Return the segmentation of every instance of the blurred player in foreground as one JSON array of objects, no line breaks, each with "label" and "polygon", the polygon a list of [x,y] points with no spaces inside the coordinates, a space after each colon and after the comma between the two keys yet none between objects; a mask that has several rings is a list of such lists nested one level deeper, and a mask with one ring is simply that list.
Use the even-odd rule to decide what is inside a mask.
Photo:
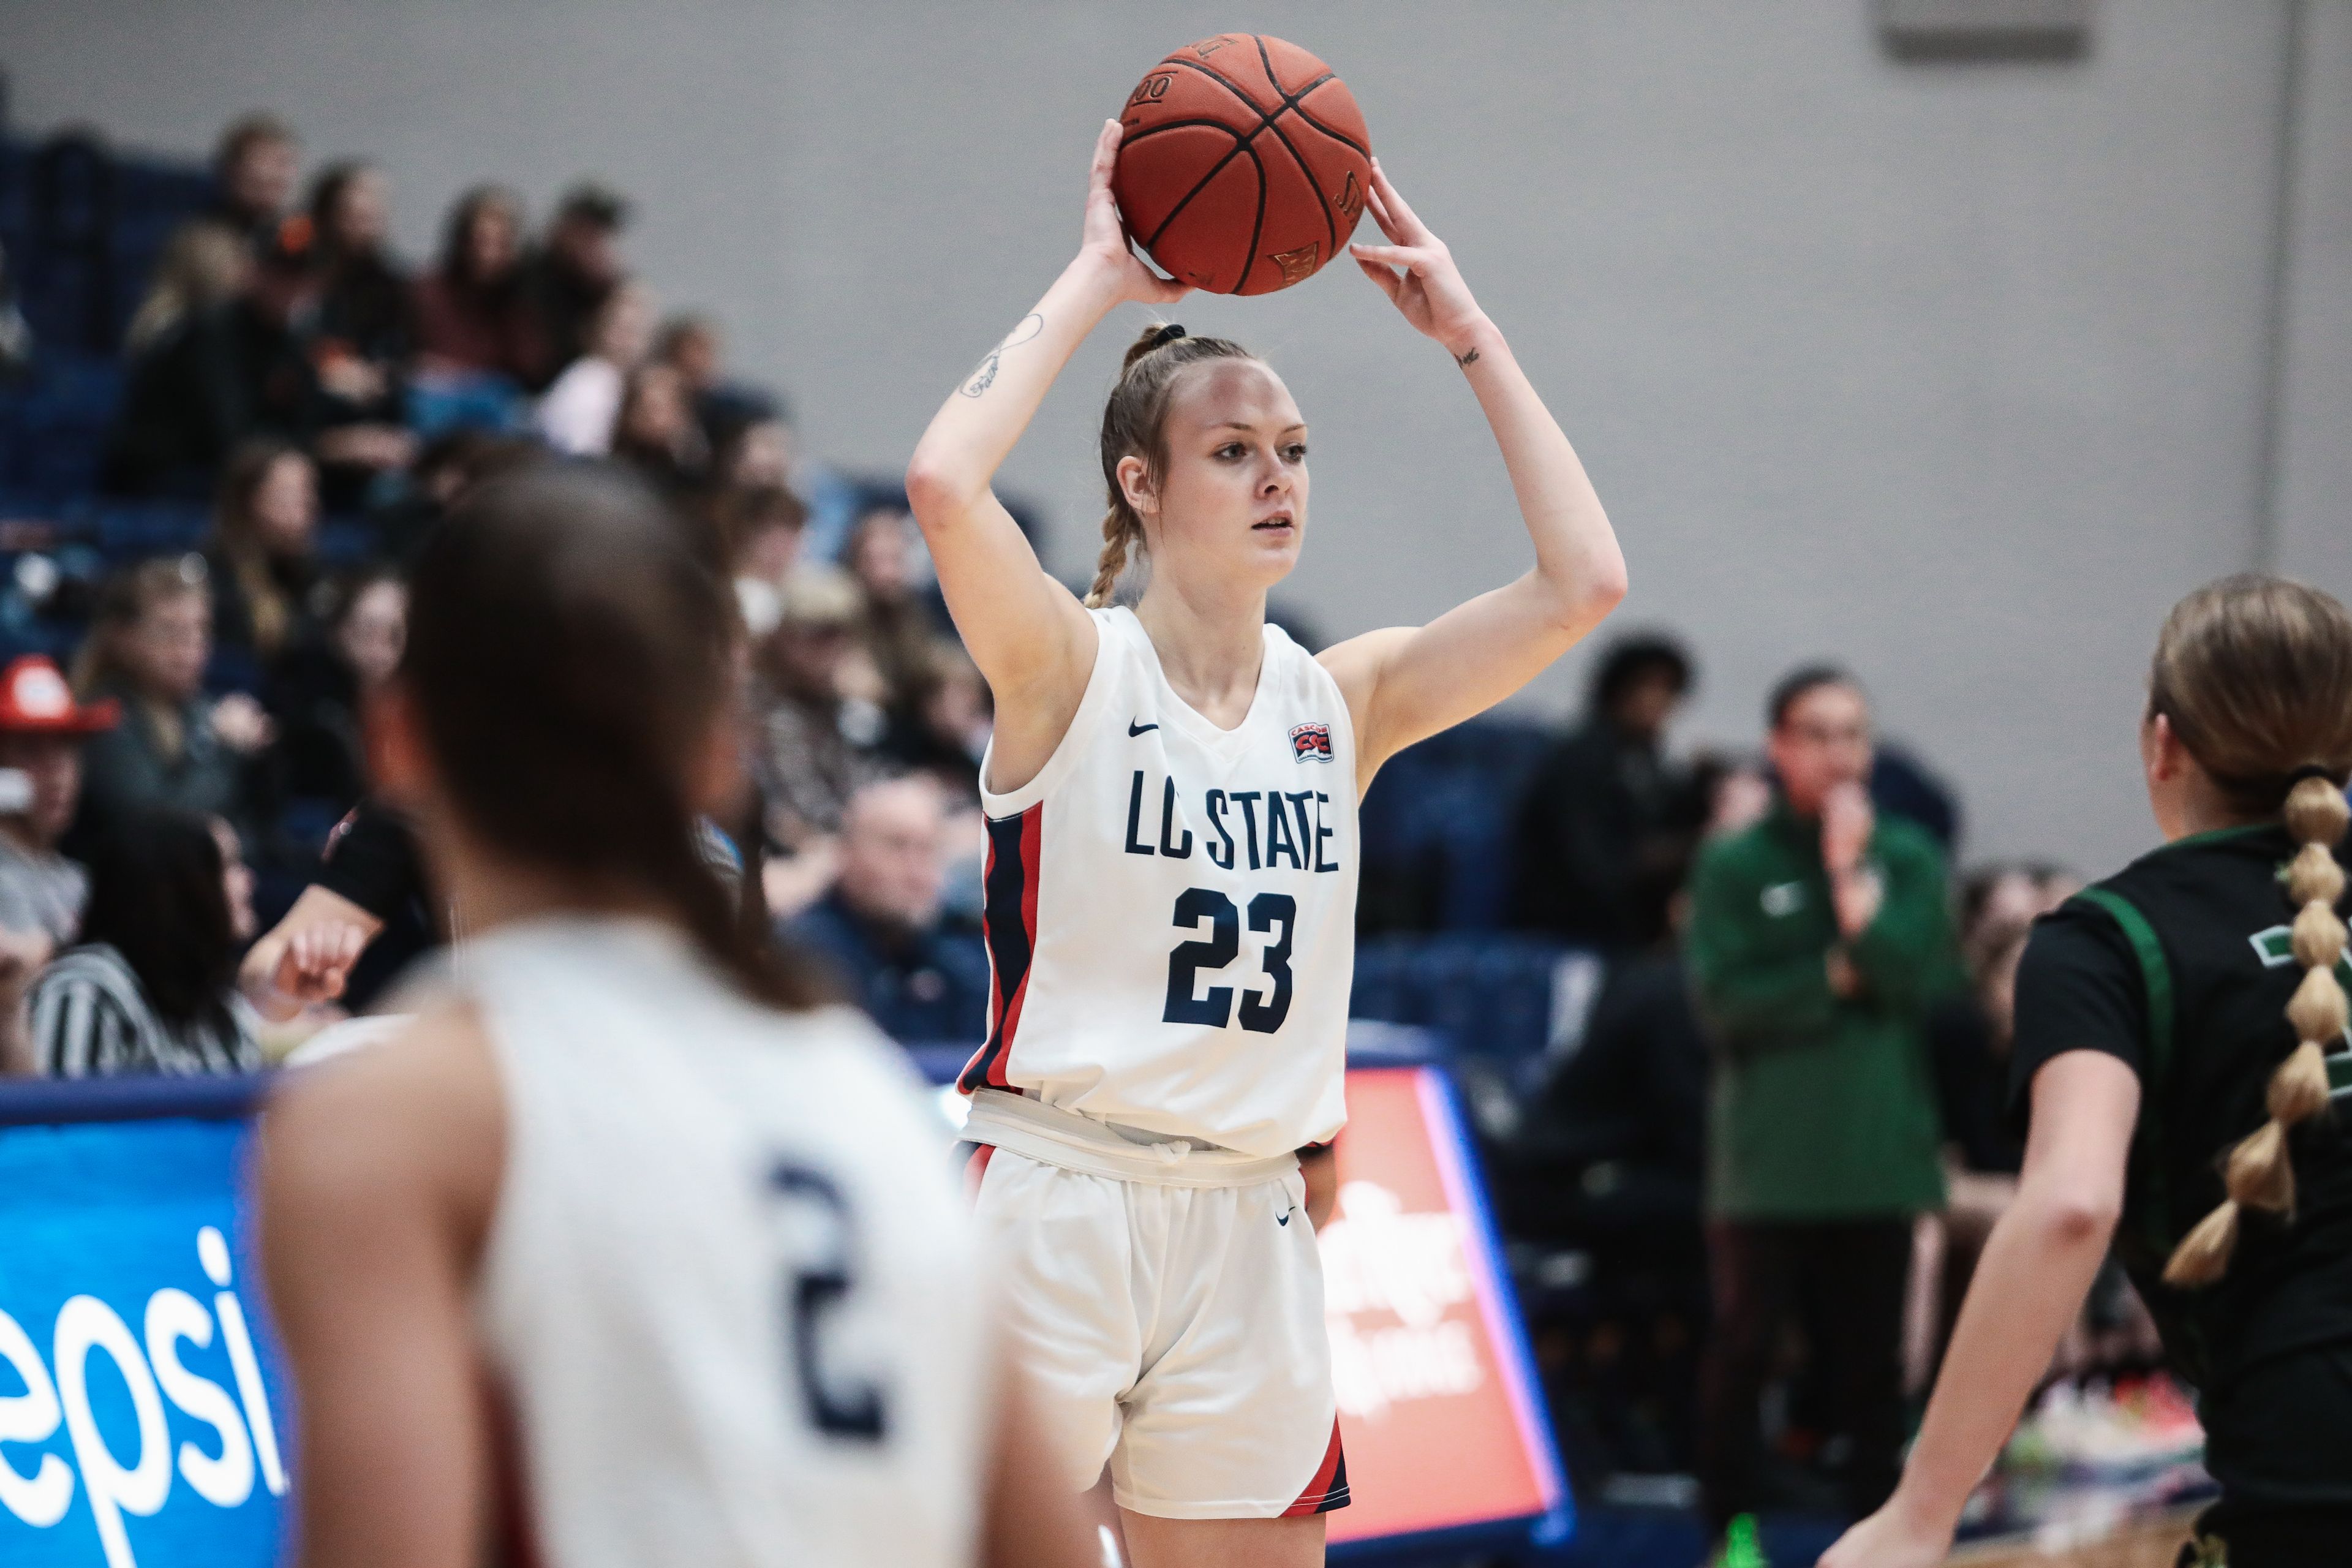
[{"label": "blurred player in foreground", "polygon": [[404,663],[378,717],[380,786],[416,826],[433,877],[469,939],[400,1038],[294,1076],[266,1117],[261,1159],[263,1252],[301,1405],[297,1563],[452,1568],[494,1558],[578,1567],[1003,1563],[1062,1568],[1100,1562],[1072,1503],[1040,1479],[1016,1390],[1001,1380],[979,1267],[936,1124],[891,1046],[742,935],[727,894],[698,852],[696,816],[734,790],[731,602],[637,488],[578,471],[521,476],[483,488],[420,556]]}]

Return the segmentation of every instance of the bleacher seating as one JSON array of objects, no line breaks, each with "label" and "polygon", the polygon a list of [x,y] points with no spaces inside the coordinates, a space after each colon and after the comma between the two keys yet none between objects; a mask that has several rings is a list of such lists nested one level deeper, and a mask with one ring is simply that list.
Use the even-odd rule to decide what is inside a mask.
[{"label": "bleacher seating", "polygon": [[1554,735],[1546,727],[1491,717],[1458,726],[1398,753],[1383,766],[1363,803],[1360,820],[1364,877],[1376,889],[1367,907],[1376,910],[1375,927],[1429,927],[1451,931],[1499,931],[1505,924],[1508,896],[1509,840],[1520,796]]},{"label": "bleacher seating", "polygon": [[36,145],[0,137],[0,238],[20,291],[22,306],[47,353],[111,357],[171,231],[205,203],[210,189],[209,174],[193,163],[120,155],[89,132],[68,131]]}]

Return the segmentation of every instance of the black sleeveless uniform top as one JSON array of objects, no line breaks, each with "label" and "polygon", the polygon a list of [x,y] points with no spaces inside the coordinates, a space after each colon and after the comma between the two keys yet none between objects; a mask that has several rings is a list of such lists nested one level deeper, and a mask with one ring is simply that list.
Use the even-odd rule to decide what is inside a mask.
[{"label": "black sleeveless uniform top", "polygon": [[[2295,1507],[2352,1505],[2352,1039],[2329,1048],[2334,1111],[2293,1129],[2289,1142],[2299,1201],[2294,1223],[2250,1210],[2242,1213],[2237,1249],[2222,1280],[2193,1292],[2166,1287],[2160,1274],[2175,1244],[2226,1197],[2221,1163],[2229,1148],[2265,1122],[2269,1077],[2297,1045],[2284,1008],[2305,974],[2291,954],[2284,868],[2298,847],[2283,827],[2272,823],[2197,835],[2152,852],[2035,923],[2018,974],[2011,1104],[2021,1121],[2035,1072],[2068,1050],[2102,1050],[2133,1068],[2143,1093],[2116,1250],[2159,1326],[2170,1363],[2199,1388],[2210,1469],[2233,1503]],[[2352,988],[2352,957],[2338,974]]]}]

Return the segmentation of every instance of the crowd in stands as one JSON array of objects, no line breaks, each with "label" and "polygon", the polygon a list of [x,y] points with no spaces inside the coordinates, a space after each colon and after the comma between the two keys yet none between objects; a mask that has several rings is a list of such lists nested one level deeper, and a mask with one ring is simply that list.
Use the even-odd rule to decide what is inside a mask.
[{"label": "crowd in stands", "polygon": [[[106,351],[117,387],[85,471],[42,494],[0,493],[15,537],[16,644],[0,713],[0,977],[7,1062],[60,1075],[248,1068],[331,1010],[373,998],[379,984],[347,984],[351,961],[425,894],[398,824],[367,796],[364,710],[402,654],[405,563],[472,486],[534,463],[604,463],[629,470],[667,502],[680,528],[736,589],[750,642],[751,808],[709,835],[759,919],[794,924],[847,970],[843,982],[905,1033],[948,1041],[978,1036],[986,984],[975,917],[978,761],[989,733],[989,694],[954,639],[903,496],[889,485],[858,486],[798,459],[781,398],[729,373],[722,326],[706,314],[662,316],[656,290],[626,261],[629,202],[593,181],[575,184],[538,225],[514,191],[487,184],[456,195],[432,258],[413,267],[392,242],[387,176],[362,160],[308,171],[293,129],[256,113],[225,130],[206,184],[185,182],[138,289],[108,331],[0,283],[15,442],[37,442],[42,373]],[[125,169],[61,139],[38,179],[17,154],[0,169],[0,240],[31,254],[52,291],[67,261],[58,158],[79,152],[94,204],[120,203]],[[49,192],[48,234],[11,231],[10,183]],[[59,569],[93,534],[97,568]],[[277,965],[236,979],[248,943]]]},{"label": "crowd in stands", "polygon": [[[735,586],[750,647],[749,809],[710,835],[748,910],[833,965],[845,992],[907,1042],[976,1042],[986,1022],[977,785],[990,695],[949,625],[902,492],[830,472],[798,453],[781,398],[730,372],[721,324],[698,313],[669,316],[625,258],[630,203],[594,182],[577,184],[538,223],[514,191],[485,184],[454,197],[434,257],[413,267],[390,240],[386,175],[360,161],[304,173],[294,131],[257,114],[227,128],[201,201],[187,202],[119,327],[120,392],[82,496],[1,497],[16,589],[0,626],[21,651],[0,675],[0,1064],[53,1075],[248,1070],[284,1043],[278,1032],[380,995],[384,971],[436,941],[431,902],[397,824],[367,802],[363,711],[402,653],[404,562],[472,486],[533,463],[612,463],[639,475]],[[1844,1180],[1815,1145],[1758,1154],[1794,1084],[1758,1090],[1780,1036],[1837,1034],[1924,1123],[1924,1165],[1866,1207],[1884,1259],[1912,1256],[1912,1294],[1946,1316],[2021,1156],[2004,1079],[2010,984],[2028,924],[2074,885],[2052,867],[1991,868],[1943,889],[1959,814],[1936,780],[1843,708],[1833,807],[1787,788],[1806,692],[1863,690],[1840,671],[1814,671],[1756,755],[1677,761],[1665,737],[1698,672],[1676,640],[1643,634],[1601,650],[1586,713],[1565,732],[1490,720],[1396,758],[1366,804],[1360,1014],[1459,1020],[1465,1058],[1504,1033],[1509,986],[1452,983],[1443,1004],[1402,1003],[1452,931],[1542,992],[1524,1050],[1499,1071],[1510,1113],[1485,1126],[1504,1228],[1524,1247],[1592,1260],[1551,1362],[1611,1388],[1603,1463],[1693,1469],[1700,1345],[1727,1310],[1747,1337],[1709,1397],[1749,1415],[1793,1299],[1851,1296],[1862,1260],[1769,1228],[1822,1220],[1805,1184]],[[1864,849],[1908,856],[1913,943],[1838,963],[1844,882]],[[1751,871],[1765,902],[1801,881],[1825,900],[1800,995],[1756,959]],[[0,374],[43,363],[42,325],[0,285]],[[1554,969],[1569,952],[1600,955],[1598,997],[1571,1028],[1556,1016]],[[14,512],[96,516],[104,571],[64,571],[76,535]],[[1717,1136],[1735,1124],[1769,1171],[1728,1192]],[[1816,1325],[1823,1342],[1896,1331],[1883,1312]],[[1884,1469],[1884,1389],[1870,1389],[1868,1464]],[[1715,1485],[1753,1490],[1747,1454],[1717,1457]],[[1754,1290],[1726,1300],[1727,1244]],[[1769,1096],[1762,1107],[1727,1105],[1730,1084]]]}]

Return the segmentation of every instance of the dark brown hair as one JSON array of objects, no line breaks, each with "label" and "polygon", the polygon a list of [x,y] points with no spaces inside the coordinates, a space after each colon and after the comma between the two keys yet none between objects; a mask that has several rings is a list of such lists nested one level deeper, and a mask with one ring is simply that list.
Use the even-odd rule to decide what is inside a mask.
[{"label": "dark brown hair", "polygon": [[2352,615],[2326,593],[2284,579],[2250,574],[2226,578],[2193,593],[2174,607],[2160,634],[2150,674],[2148,719],[2162,716],[2237,814],[2250,820],[2277,816],[2300,846],[2284,882],[2297,912],[2292,929],[2293,955],[2306,972],[2286,1011],[2300,1043],[2270,1077],[2266,1122],[2230,1149],[2225,1166],[2226,1200],[2189,1232],[2168,1261],[2164,1278],[2176,1287],[2195,1288],[2221,1279],[2234,1249],[2242,1208],[2291,1215],[2296,1199],[2287,1129],[2326,1111],[2331,1100],[2326,1052],[2347,1030],[2348,1001],[2333,971],[2346,950],[2347,928],[2335,910],[2347,881],[2333,852],[2352,816],[2343,788],[2352,770]]},{"label": "dark brown hair", "polygon": [[226,889],[223,853],[209,819],[184,812],[152,807],[131,812],[93,838],[89,851],[89,895],[78,938],[82,944],[107,943],[121,954],[158,1017],[175,1029],[201,1026],[225,1036],[236,1032],[230,1005],[240,948]]},{"label": "dark brown hair", "polygon": [[486,480],[430,538],[413,570],[407,640],[401,668],[444,785],[471,829],[518,858],[643,894],[667,908],[710,962],[756,999],[790,1009],[822,999],[814,981],[739,921],[732,899],[702,857],[688,775],[716,729],[734,721],[732,597],[644,486],[611,470],[582,466],[547,468]]},{"label": "dark brown hair", "polygon": [[1130,455],[1143,458],[1149,483],[1157,486],[1166,466],[1165,420],[1181,373],[1190,365],[1214,359],[1255,359],[1249,350],[1228,339],[1185,336],[1180,327],[1154,326],[1145,330],[1125,353],[1120,377],[1106,404],[1098,446],[1109,503],[1101,529],[1104,541],[1095,577],[1085,601],[1090,608],[1108,605],[1131,552],[1144,544],[1141,520],[1128,500],[1118,476],[1118,464]]},{"label": "dark brown hair", "polygon": [[225,463],[215,494],[214,543],[245,603],[254,647],[264,656],[279,652],[293,628],[299,607],[273,572],[269,554],[255,526],[254,500],[280,461],[296,460],[310,468],[312,460],[300,448],[276,437],[251,437],[236,446]]},{"label": "dark brown hair", "polygon": [[513,282],[519,279],[524,228],[524,210],[520,197],[509,187],[489,183],[468,188],[448,209],[443,223],[438,267],[445,278],[476,289],[492,285],[470,275],[471,234],[480,216],[489,209],[503,209],[509,221],[518,264],[501,282]]}]

